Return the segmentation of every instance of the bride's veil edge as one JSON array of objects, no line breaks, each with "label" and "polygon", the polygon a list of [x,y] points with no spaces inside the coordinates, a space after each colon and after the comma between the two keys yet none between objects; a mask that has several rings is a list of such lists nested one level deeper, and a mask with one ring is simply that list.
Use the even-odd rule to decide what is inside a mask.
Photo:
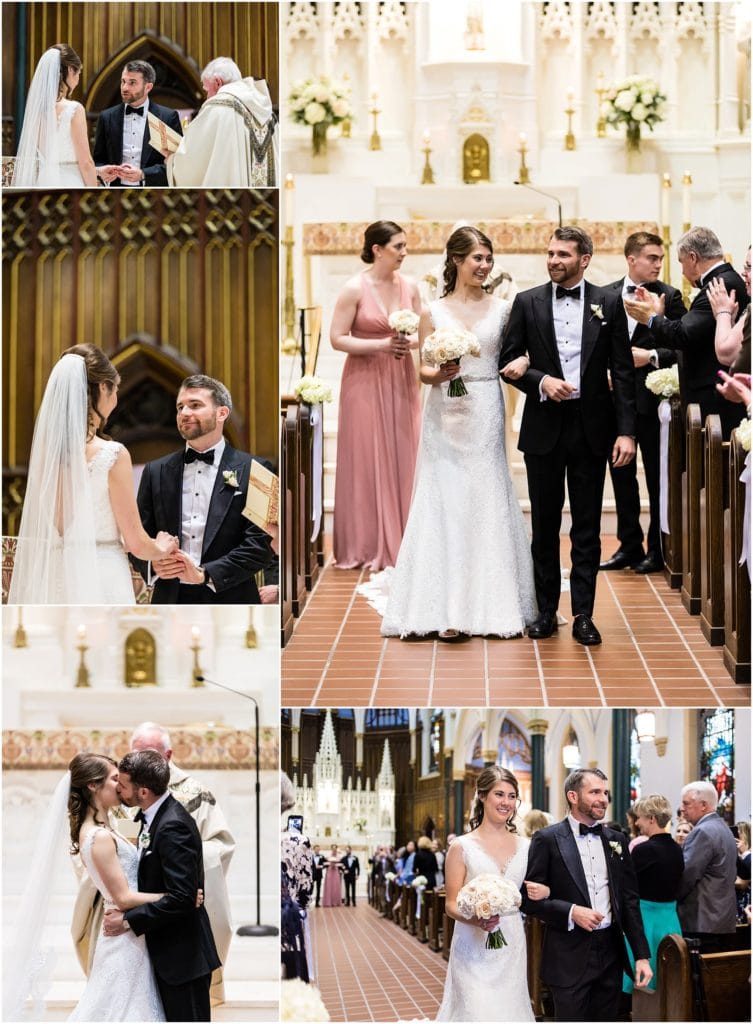
[{"label": "bride's veil edge", "polygon": [[56,108],[61,68],[61,55],[58,49],[51,47],[42,54],[33,75],[26,101],[23,123],[11,183],[12,187],[53,187],[60,184],[60,165],[57,132]]}]

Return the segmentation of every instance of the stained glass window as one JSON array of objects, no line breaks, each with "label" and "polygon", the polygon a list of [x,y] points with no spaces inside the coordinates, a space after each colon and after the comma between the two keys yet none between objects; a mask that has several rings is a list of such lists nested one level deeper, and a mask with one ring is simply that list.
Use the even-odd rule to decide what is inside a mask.
[{"label": "stained glass window", "polygon": [[439,772],[440,768],[441,748],[441,725],[443,718],[442,712],[435,711],[431,716],[429,758],[430,758],[429,773]]},{"label": "stained glass window", "polygon": [[716,709],[699,711],[700,741],[700,778],[713,784],[716,788],[719,800],[718,811],[729,824],[734,823],[734,711],[730,709]]},{"label": "stained glass window", "polygon": [[505,719],[501,727],[498,745],[498,763],[509,770],[514,774],[531,771],[531,750],[529,740],[513,722]]}]

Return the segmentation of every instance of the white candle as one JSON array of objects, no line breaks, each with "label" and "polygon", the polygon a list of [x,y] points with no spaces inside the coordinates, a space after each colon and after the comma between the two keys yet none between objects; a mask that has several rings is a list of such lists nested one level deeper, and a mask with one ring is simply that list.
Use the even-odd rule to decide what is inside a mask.
[{"label": "white candle", "polygon": [[198,644],[200,637],[200,630],[198,626],[194,625],[191,629],[191,636],[194,643]]},{"label": "white candle", "polygon": [[663,226],[668,226],[670,222],[670,196],[671,182],[669,173],[663,174],[663,182],[661,192],[661,218]]},{"label": "white candle", "polygon": [[79,624],[77,631],[78,639],[83,642],[86,638],[86,626],[83,624]]},{"label": "white candle", "polygon": [[573,107],[574,103],[574,90],[568,90],[567,95],[567,104],[569,108]]},{"label": "white candle", "polygon": [[285,179],[285,214],[286,226],[293,226],[293,213],[294,207],[293,200],[294,180],[293,175],[289,173]]},{"label": "white candle", "polygon": [[685,171],[682,184],[683,214],[683,224],[690,224],[691,220],[691,192],[692,178],[689,171]]},{"label": "white candle", "polygon": [[520,149],[526,148],[527,140],[527,134],[524,132],[520,132],[519,135]]},{"label": "white candle", "polygon": [[423,143],[424,147],[429,147],[431,139],[429,129],[425,129],[423,133]]}]

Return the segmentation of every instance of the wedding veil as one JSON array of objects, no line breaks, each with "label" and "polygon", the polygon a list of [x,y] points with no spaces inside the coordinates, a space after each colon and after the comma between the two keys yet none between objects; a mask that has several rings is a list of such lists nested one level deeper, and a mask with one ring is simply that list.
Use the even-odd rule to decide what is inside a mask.
[{"label": "wedding veil", "polygon": [[48,381],[34,429],[26,489],[8,600],[8,604],[98,604],[101,594],[96,549],[94,512],[85,449],[87,437],[88,397],[87,374],[84,358],[76,353],[62,356],[55,366]]},{"label": "wedding veil", "polygon": [[[42,823],[36,848],[28,870],[26,884],[17,909],[12,930],[7,933],[10,948],[6,948],[3,960],[3,1021],[18,1021],[24,1019],[24,1004],[30,994],[35,1002],[41,1000],[50,981],[53,967],[53,951],[43,946],[43,930],[47,919],[52,884],[58,860],[64,851],[71,777],[70,772],[66,772],[57,785],[49,808],[41,819]],[[41,1015],[35,1014],[32,1019],[41,1020]]]},{"label": "wedding veil", "polygon": [[56,108],[60,81],[61,63],[60,51],[54,47],[44,52],[37,65],[28,93],[23,123],[12,181],[12,187],[54,187],[60,185],[60,168]]}]

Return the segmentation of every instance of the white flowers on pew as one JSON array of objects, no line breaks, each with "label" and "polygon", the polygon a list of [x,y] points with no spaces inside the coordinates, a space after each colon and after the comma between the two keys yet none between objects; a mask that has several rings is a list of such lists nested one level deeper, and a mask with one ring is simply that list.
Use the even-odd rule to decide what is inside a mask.
[{"label": "white flowers on pew", "polygon": [[280,1021],[325,1022],[330,1021],[330,1016],[323,1002],[319,991],[314,985],[308,984],[299,979],[288,979],[282,981],[280,1003]]},{"label": "white flowers on pew", "polygon": [[300,378],[294,387],[294,393],[303,401],[312,405],[327,402],[331,402],[333,397],[331,387],[319,378],[313,375],[307,374]]},{"label": "white flowers on pew", "polygon": [[678,369],[676,365],[652,371],[646,376],[645,385],[654,395],[667,399],[680,395],[680,391]]},{"label": "white flowers on pew", "polygon": [[[507,879],[491,874],[480,874],[460,888],[457,898],[457,908],[461,915],[467,919],[475,917],[481,920],[487,920],[493,917],[513,913],[520,907],[521,901],[520,893],[516,886]],[[507,944],[500,926],[488,934],[485,947],[498,949]]]},{"label": "white flowers on pew", "polygon": [[751,452],[751,421],[748,417],[744,418],[736,429],[737,436],[744,450],[747,452]]},{"label": "white flowers on pew", "polygon": [[411,883],[412,887],[417,889],[426,887],[428,881],[426,877],[422,875],[419,875],[414,878]]}]

